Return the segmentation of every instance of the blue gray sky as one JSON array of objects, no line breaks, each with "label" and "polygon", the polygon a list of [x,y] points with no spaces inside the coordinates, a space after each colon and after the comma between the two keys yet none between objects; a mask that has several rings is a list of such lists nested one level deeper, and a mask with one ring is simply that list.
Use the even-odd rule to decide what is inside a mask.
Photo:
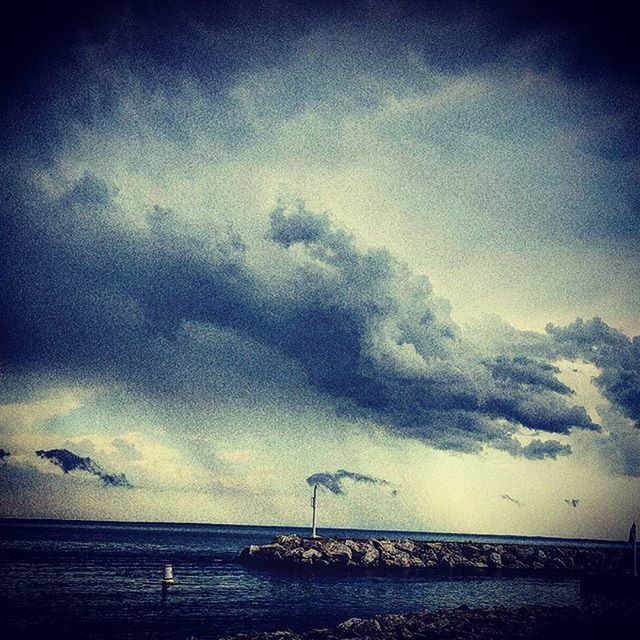
[{"label": "blue gray sky", "polygon": [[155,3],[108,3],[90,10],[66,2],[54,15],[33,4],[15,16],[3,79],[0,265],[3,276],[0,415],[1,476],[7,485],[1,515],[20,516],[302,524],[308,520],[307,478],[322,478],[325,524],[356,527],[618,537],[638,515],[635,497],[640,486],[640,346],[638,226],[638,67],[623,3],[595,15],[572,11],[571,5],[510,7],[505,3],[359,3],[317,6],[283,2],[239,3],[230,9],[194,2],[178,7]]}]

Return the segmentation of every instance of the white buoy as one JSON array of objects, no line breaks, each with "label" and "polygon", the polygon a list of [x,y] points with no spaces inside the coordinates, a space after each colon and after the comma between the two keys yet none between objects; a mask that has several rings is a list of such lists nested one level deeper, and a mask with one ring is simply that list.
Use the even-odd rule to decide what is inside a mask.
[{"label": "white buoy", "polygon": [[164,568],[164,572],[162,582],[163,585],[173,585],[175,581],[174,580],[172,566],[171,564],[165,564]]}]

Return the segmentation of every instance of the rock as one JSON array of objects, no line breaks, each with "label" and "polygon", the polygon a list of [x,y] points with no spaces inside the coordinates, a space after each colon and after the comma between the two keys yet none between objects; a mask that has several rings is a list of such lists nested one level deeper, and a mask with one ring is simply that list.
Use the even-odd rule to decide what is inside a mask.
[{"label": "rock", "polygon": [[329,541],[324,546],[322,550],[323,555],[330,563],[341,564],[346,564],[352,560],[352,551],[346,544],[335,541]]},{"label": "rock", "polygon": [[278,544],[288,550],[301,546],[301,540],[298,535],[293,534],[291,535],[281,535],[274,538],[273,543]]},{"label": "rock", "polygon": [[256,545],[250,545],[243,548],[240,554],[240,559],[245,560],[254,556],[258,553],[260,548]]},{"label": "rock", "polygon": [[623,551],[618,549],[582,549],[577,547],[550,545],[543,546],[507,544],[503,545],[447,542],[428,542],[408,540],[371,539],[367,540],[326,538],[310,539],[292,535],[282,535],[276,537],[272,543],[260,546],[250,545],[242,549],[238,560],[244,563],[279,563],[292,566],[331,566],[356,569],[382,567],[390,569],[441,570],[452,570],[471,573],[493,569],[503,569],[513,572],[519,571],[580,572],[590,571],[617,572],[625,571],[629,563]]},{"label": "rock", "polygon": [[542,549],[538,549],[534,552],[533,556],[537,562],[544,563],[547,559],[547,554]]},{"label": "rock", "polygon": [[382,616],[378,616],[375,618],[378,622],[380,626],[383,631],[395,629],[401,625],[405,623],[405,617],[401,615],[395,614],[389,614]]},{"label": "rock", "polygon": [[399,550],[404,551],[411,554],[415,551],[416,547],[415,543],[413,541],[406,539],[408,540],[401,540],[395,543],[395,548]]},{"label": "rock", "polygon": [[394,549],[393,551],[380,550],[379,565],[392,568],[407,568],[411,567],[409,554]]},{"label": "rock", "polygon": [[349,539],[343,541],[345,545],[350,548],[352,552],[352,556],[360,556],[363,552],[366,543],[361,542]]},{"label": "rock", "polygon": [[281,560],[286,550],[281,545],[272,543],[267,545],[260,546],[254,554],[254,556],[258,558],[262,561],[276,561]]},{"label": "rock", "polygon": [[462,544],[460,547],[460,551],[461,555],[468,559],[471,559],[479,555],[481,550],[478,546],[470,544]]},{"label": "rock", "polygon": [[492,568],[502,568],[502,561],[501,556],[496,550],[488,555],[487,562],[488,566]]},{"label": "rock", "polygon": [[380,554],[377,548],[376,548],[371,544],[367,544],[360,558],[360,562],[363,566],[368,567],[374,566],[378,564]]},{"label": "rock", "polygon": [[372,539],[371,542],[379,551],[385,551],[389,553],[396,553],[396,548],[393,542],[389,540],[385,539]]},{"label": "rock", "polygon": [[548,562],[547,567],[555,571],[566,571],[567,567],[564,561],[560,557],[555,557]]},{"label": "rock", "polygon": [[352,618],[336,626],[336,631],[340,632],[345,637],[364,637],[381,632],[382,630],[380,623],[375,619],[364,620],[359,618]]},{"label": "rock", "polygon": [[437,554],[431,549],[426,549],[420,556],[426,566],[433,565],[437,564],[438,558]]},{"label": "rock", "polygon": [[302,547],[296,547],[285,552],[284,559],[290,562],[295,563],[299,563],[302,559],[305,552]]}]

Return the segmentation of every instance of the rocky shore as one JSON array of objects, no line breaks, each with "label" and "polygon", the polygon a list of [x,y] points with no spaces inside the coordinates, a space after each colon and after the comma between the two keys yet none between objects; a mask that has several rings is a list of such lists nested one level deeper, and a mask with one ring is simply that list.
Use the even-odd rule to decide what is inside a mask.
[{"label": "rocky shore", "polygon": [[473,609],[464,606],[454,609],[432,612],[427,610],[403,615],[382,615],[369,619],[352,618],[331,629],[318,629],[301,633],[286,631],[263,633],[240,634],[222,640],[344,640],[354,638],[377,640],[497,640],[526,639],[565,640],[569,638],[592,639],[633,637],[637,634],[640,622],[640,609],[636,603],[614,602],[605,604],[592,604],[579,607],[558,607],[531,605],[516,608],[496,607]]},{"label": "rocky shore", "polygon": [[280,535],[269,544],[260,546],[252,545],[244,548],[238,558],[242,563],[276,565],[285,567],[324,568],[405,570],[471,573],[500,571],[505,572],[569,573],[578,574],[589,572],[614,573],[626,573],[631,565],[630,550],[594,548],[558,545],[493,544],[466,542],[431,542],[410,540],[315,538],[301,538],[295,535]]}]

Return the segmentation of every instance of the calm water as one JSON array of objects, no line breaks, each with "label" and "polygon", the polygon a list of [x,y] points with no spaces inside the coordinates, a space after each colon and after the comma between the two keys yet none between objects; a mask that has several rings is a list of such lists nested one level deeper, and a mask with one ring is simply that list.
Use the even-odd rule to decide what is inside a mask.
[{"label": "calm water", "polygon": [[[242,631],[290,628],[298,630],[334,625],[347,618],[431,608],[444,608],[461,605],[514,604],[528,603],[575,604],[580,598],[578,581],[570,579],[361,575],[356,576],[295,573],[285,571],[249,568],[232,561],[243,545],[267,543],[276,534],[307,531],[288,528],[212,525],[111,523],[0,520],[0,565],[2,572],[0,603],[1,624],[4,638],[70,638],[77,640],[101,638],[122,640],[126,638],[184,639],[192,635],[204,640]],[[473,539],[490,542],[546,542],[542,539],[501,538],[494,536],[465,536],[411,533],[410,537],[424,539]],[[164,561],[173,562],[176,585],[163,597],[160,583]],[[407,533],[322,530],[324,535],[409,537]]]}]

